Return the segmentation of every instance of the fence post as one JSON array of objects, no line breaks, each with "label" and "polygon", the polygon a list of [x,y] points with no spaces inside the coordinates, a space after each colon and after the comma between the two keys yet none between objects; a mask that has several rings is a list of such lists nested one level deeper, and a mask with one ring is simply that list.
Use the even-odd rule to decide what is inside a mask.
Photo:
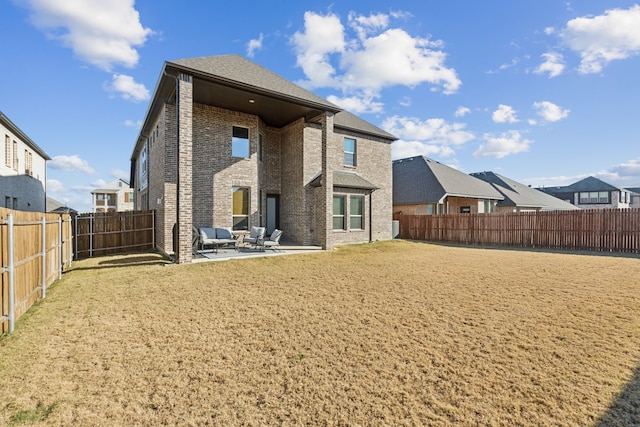
[{"label": "fence post", "polygon": [[8,234],[8,264],[9,286],[9,296],[8,307],[9,333],[13,332],[15,328],[15,276],[14,253],[14,227],[13,214],[9,213],[7,216]]},{"label": "fence post", "polygon": [[155,249],[155,210],[153,210],[152,213],[152,249],[156,250]]},{"label": "fence post", "polygon": [[89,246],[89,256],[93,258],[93,233],[94,219],[93,214],[90,214],[89,219],[89,241],[90,239]]},{"label": "fence post", "polygon": [[73,225],[75,229],[75,231],[73,235],[76,236],[74,243],[73,241],[73,246],[75,249],[75,255],[76,261],[78,258],[78,217],[81,215],[76,215],[73,219]]},{"label": "fence post", "polygon": [[62,229],[62,214],[60,214],[58,218],[58,223],[59,245],[59,252],[58,275],[58,281],[62,276],[62,272],[64,264],[64,243]]},{"label": "fence post", "polygon": [[47,274],[47,264],[46,266],[47,251],[46,242],[47,244],[46,235],[46,225],[47,225],[45,216],[43,216],[41,221],[42,231],[42,276],[41,293],[41,297],[44,299],[46,296]]}]

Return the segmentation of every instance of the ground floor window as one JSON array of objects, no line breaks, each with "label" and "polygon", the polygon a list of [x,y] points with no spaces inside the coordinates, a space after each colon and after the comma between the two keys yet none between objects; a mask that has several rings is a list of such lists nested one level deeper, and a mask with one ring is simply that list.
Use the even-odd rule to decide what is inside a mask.
[{"label": "ground floor window", "polygon": [[342,230],[346,229],[345,225],[345,196],[339,195],[333,195],[333,230]]},{"label": "ground floor window", "polygon": [[249,188],[243,187],[232,187],[233,201],[232,211],[233,219],[233,230],[249,230],[249,196],[250,192]]},{"label": "ground floor window", "polygon": [[364,229],[363,215],[364,205],[364,196],[350,196],[350,205],[349,210],[350,214],[349,218],[350,224],[350,229]]}]

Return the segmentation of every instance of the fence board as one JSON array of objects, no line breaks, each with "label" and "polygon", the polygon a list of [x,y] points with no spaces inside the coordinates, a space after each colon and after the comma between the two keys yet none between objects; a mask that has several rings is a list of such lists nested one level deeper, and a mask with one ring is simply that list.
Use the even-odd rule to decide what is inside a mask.
[{"label": "fence board", "polygon": [[479,245],[495,245],[573,250],[640,253],[640,208],[631,209],[601,209],[566,211],[523,212],[519,213],[463,214],[417,215],[397,215],[393,218],[399,221],[399,237],[404,239],[434,241]]},{"label": "fence board", "polygon": [[151,249],[155,247],[154,235],[155,219],[155,212],[151,210],[139,211],[114,212],[100,213],[92,213],[77,215],[74,220],[75,244],[75,259],[81,259],[96,256]]},{"label": "fence board", "polygon": [[13,218],[13,229],[14,243],[13,247],[14,307],[14,321],[23,314],[41,297],[49,286],[58,279],[61,271],[71,265],[72,244],[71,223],[71,217],[67,214],[60,214],[16,211],[0,207],[0,265],[2,273],[0,277],[0,334],[8,332],[10,328],[8,317],[10,313],[9,272],[9,232],[8,217],[10,213]]}]

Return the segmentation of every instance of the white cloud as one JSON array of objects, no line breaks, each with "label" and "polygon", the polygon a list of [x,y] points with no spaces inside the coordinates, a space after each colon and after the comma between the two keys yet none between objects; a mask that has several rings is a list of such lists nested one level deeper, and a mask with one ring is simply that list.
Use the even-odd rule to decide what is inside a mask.
[{"label": "white cloud", "polygon": [[89,166],[86,160],[81,159],[78,155],[73,155],[69,156],[65,155],[58,155],[60,156],[55,156],[48,162],[47,166],[55,169],[67,171],[77,171],[82,172],[88,174],[94,174],[94,169]]},{"label": "white cloud", "polygon": [[91,187],[96,188],[101,188],[105,186],[106,186],[107,182],[103,179],[98,179],[90,183]]},{"label": "white cloud", "polygon": [[390,29],[377,36],[368,38],[357,48],[350,49],[342,55],[341,65],[346,71],[342,80],[344,87],[348,89],[367,89],[378,91],[385,87],[397,85],[403,85],[413,87],[423,83],[430,83],[436,86],[442,86],[444,93],[455,93],[461,84],[456,74],[455,70],[444,66],[446,54],[439,50],[432,50],[440,43],[423,38],[413,37],[401,29]]},{"label": "white cloud", "polygon": [[142,124],[142,120],[135,121],[131,120],[126,120],[123,122],[126,127],[130,127],[141,128],[143,123]]},{"label": "white cloud", "polygon": [[25,0],[31,11],[31,19],[34,25],[52,39],[60,40],[64,45],[72,49],[79,58],[109,72],[116,64],[131,68],[138,63],[139,57],[136,47],[142,46],[149,35],[153,33],[151,29],[142,26],[133,0],[112,0],[108,1],[98,0]]},{"label": "white cloud", "polygon": [[135,102],[145,101],[150,99],[150,91],[142,84],[138,83],[130,76],[122,74],[113,74],[111,83],[105,87],[107,90],[113,92],[118,93],[121,98]]},{"label": "white cloud", "polygon": [[536,109],[538,115],[548,122],[555,122],[563,119],[568,117],[570,110],[566,109],[563,109],[557,105],[548,101],[543,101],[541,102],[535,102],[533,105],[534,109]]},{"label": "white cloud", "polygon": [[264,37],[262,33],[261,32],[258,38],[259,39],[252,39],[248,42],[247,47],[247,56],[249,57],[253,57],[256,50],[262,49],[262,45]]},{"label": "white cloud", "polygon": [[387,28],[389,24],[389,16],[385,14],[379,13],[374,15],[366,16],[358,15],[354,12],[350,12],[348,17],[349,25],[357,32],[359,40],[365,40],[368,35],[376,33],[376,32]]},{"label": "white cloud", "polygon": [[550,78],[552,78],[561,75],[565,68],[563,61],[563,55],[559,53],[553,52],[549,52],[541,55],[541,57],[545,60],[539,67],[534,70],[534,73],[541,74],[548,73]]},{"label": "white cloud", "polygon": [[431,157],[437,156],[438,157],[448,157],[454,154],[454,150],[450,147],[430,144],[418,141],[411,141],[397,140],[392,145],[392,160],[421,155]]},{"label": "white cloud", "polygon": [[545,27],[544,32],[547,35],[551,35],[556,32],[555,28],[551,27]]},{"label": "white cloud", "polygon": [[348,97],[338,97],[333,95],[327,97],[328,101],[341,107],[350,112],[359,114],[364,113],[380,113],[383,109],[383,104],[374,100],[378,97],[366,97],[363,96],[359,97],[354,96]]},{"label": "white cloud", "polygon": [[120,169],[112,169],[110,173],[110,175],[114,178],[119,179],[123,179],[127,181],[129,181],[130,177],[130,171],[128,171]]},{"label": "white cloud", "polygon": [[307,78],[301,84],[310,89],[322,87],[333,88],[342,91],[342,96],[335,99],[363,98],[366,105],[368,100],[379,98],[382,89],[398,85],[413,87],[427,82],[445,93],[455,93],[461,84],[454,69],[445,66],[446,54],[442,50],[442,42],[420,37],[413,37],[401,28],[390,28],[390,19],[400,15],[371,14],[367,16],[350,13],[348,19],[349,27],[345,28],[339,16],[331,13],[323,15],[307,11],[304,16],[304,31],[295,33],[291,39],[297,58],[297,65],[301,67]]},{"label": "white cloud", "polygon": [[46,183],[47,185],[47,193],[51,195],[52,194],[60,194],[66,192],[67,190],[65,186],[61,181],[54,179],[47,179]]},{"label": "white cloud", "polygon": [[406,96],[399,101],[399,104],[404,107],[408,107],[412,105],[412,100],[410,97]]},{"label": "white cloud", "polygon": [[518,122],[516,112],[511,106],[500,104],[497,110],[492,113],[492,120],[496,123],[514,123]]},{"label": "white cloud", "polygon": [[458,107],[455,113],[454,112],[455,117],[463,117],[471,112],[471,110],[467,107],[461,106],[459,107]]},{"label": "white cloud", "polygon": [[485,134],[484,137],[485,143],[481,144],[477,150],[473,154],[474,157],[489,157],[502,158],[512,154],[529,151],[532,141],[522,138],[520,132],[512,130],[496,136],[489,134]]},{"label": "white cloud", "polygon": [[583,74],[599,73],[610,61],[624,59],[640,54],[640,5],[635,5],[627,9],[614,9],[606,10],[604,14],[592,17],[581,17],[570,20],[564,29],[560,32],[560,36],[566,46],[580,55],[581,61],[578,71]]},{"label": "white cloud", "polygon": [[380,127],[404,140],[415,140],[428,143],[432,145],[445,146],[457,146],[462,145],[475,138],[474,134],[465,130],[466,125],[462,123],[447,123],[444,119],[434,118],[423,121],[413,118],[395,116],[387,118]]},{"label": "white cloud", "polygon": [[94,188],[78,186],[67,187],[64,183],[56,179],[47,179],[47,196],[69,207],[77,210],[80,212],[91,212],[91,195],[90,193]]},{"label": "white cloud", "polygon": [[308,87],[330,87],[339,85],[338,81],[334,79],[335,71],[329,60],[330,54],[343,52],[346,46],[344,28],[338,15],[330,14],[324,16],[311,12],[304,12],[305,33],[296,32],[291,39],[297,56],[297,65],[301,67],[308,79]]},{"label": "white cloud", "polygon": [[638,187],[640,182],[640,159],[634,159],[614,166],[604,171],[599,172],[593,175],[605,181],[619,186],[634,187]]}]

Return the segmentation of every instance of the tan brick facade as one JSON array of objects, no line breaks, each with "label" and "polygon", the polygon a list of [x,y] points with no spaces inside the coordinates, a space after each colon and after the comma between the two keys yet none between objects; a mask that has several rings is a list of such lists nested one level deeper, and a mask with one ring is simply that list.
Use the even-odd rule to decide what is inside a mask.
[{"label": "tan brick facade", "polygon": [[[303,245],[315,244],[330,248],[337,244],[391,239],[391,141],[335,129],[332,113],[324,113],[321,122],[309,123],[303,117],[281,128],[267,127],[258,116],[193,102],[193,85],[187,75],[178,78],[178,114],[173,103],[164,103],[151,124],[152,131],[148,138],[148,186],[136,189],[136,208],[148,208],[157,210],[156,242],[159,250],[170,254],[174,252],[174,229],[177,211],[179,216],[177,262],[191,262],[191,226],[233,226],[232,187],[245,187],[249,189],[250,225],[266,225],[266,201],[268,195],[279,196],[279,226],[284,232],[284,239]],[[333,231],[333,192],[341,194],[360,194],[364,196],[363,229]],[[378,188],[370,194],[368,190],[334,188],[332,184],[333,171],[346,170],[355,172]],[[249,132],[250,158],[232,157],[232,130],[234,126],[247,128]],[[346,135],[357,140],[357,163],[355,167],[344,167],[343,140]],[[319,188],[308,185],[319,174],[323,175],[323,183]],[[180,151],[176,146],[176,128],[179,129]]]}]

